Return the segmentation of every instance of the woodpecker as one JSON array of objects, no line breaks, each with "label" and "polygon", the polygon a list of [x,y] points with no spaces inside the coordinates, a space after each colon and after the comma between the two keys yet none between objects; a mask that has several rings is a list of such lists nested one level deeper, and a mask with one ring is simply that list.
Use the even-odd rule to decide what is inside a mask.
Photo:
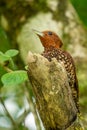
[{"label": "woodpecker", "polygon": [[65,69],[66,70],[68,79],[69,85],[71,88],[71,90],[73,98],[74,101],[78,112],[79,114],[79,104],[78,106],[79,95],[78,82],[76,74],[76,70],[73,58],[72,57],[69,53],[63,50],[61,49],[63,48],[61,48],[63,44],[58,35],[54,32],[50,31],[46,31],[40,32],[36,30],[34,30],[35,32],[38,36],[44,48],[44,52],[43,50],[42,56],[44,56],[46,58],[50,61],[53,59],[51,58],[56,58],[58,62],[62,62],[61,61],[64,63]]}]

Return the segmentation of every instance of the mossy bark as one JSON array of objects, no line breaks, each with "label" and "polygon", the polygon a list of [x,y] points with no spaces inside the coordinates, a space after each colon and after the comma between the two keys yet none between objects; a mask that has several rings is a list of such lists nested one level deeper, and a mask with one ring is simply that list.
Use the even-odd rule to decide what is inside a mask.
[{"label": "mossy bark", "polygon": [[34,54],[30,53],[28,55],[28,73],[29,79],[32,85],[32,89],[34,93],[36,100],[36,105],[41,118],[44,126],[46,129],[47,130],[63,130],[65,129],[70,130],[74,130],[78,129],[79,130],[83,130],[83,129],[79,121],[77,121],[77,110],[74,102],[73,99],[70,87],[68,83],[68,80],[65,68],[64,67],[63,63],[58,62],[55,58],[50,62],[45,58],[42,56],[38,54]]}]

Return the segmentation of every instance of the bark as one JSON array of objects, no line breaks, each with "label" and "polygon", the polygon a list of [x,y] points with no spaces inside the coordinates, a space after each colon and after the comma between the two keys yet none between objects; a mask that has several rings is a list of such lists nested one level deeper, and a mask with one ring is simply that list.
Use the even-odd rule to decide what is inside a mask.
[{"label": "bark", "polygon": [[37,109],[39,113],[44,126],[46,129],[47,130],[66,130],[64,129],[71,130],[83,130],[83,129],[78,119],[77,114],[77,110],[72,96],[70,87],[68,83],[68,80],[66,72],[64,66],[62,62],[58,62],[55,58],[50,62],[45,58],[42,56],[38,54],[33,54],[30,52],[29,51],[28,58],[28,73],[29,79],[32,85],[32,89],[34,93],[35,96]]}]

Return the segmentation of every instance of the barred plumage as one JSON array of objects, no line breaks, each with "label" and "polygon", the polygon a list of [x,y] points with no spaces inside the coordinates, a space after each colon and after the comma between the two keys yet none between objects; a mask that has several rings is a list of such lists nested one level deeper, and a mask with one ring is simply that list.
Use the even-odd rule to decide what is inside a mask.
[{"label": "barred plumage", "polygon": [[72,58],[68,52],[67,54],[67,52],[60,49],[54,48],[50,48],[52,49],[47,49],[41,54],[50,61],[51,61],[52,58],[56,58],[57,60],[61,62],[61,60],[64,64],[67,74],[69,82],[70,88],[71,86],[73,98],[76,104],[76,106],[78,110],[79,113],[78,99],[79,94],[78,96],[79,92],[78,87],[78,81],[77,80],[75,67],[74,62]]}]

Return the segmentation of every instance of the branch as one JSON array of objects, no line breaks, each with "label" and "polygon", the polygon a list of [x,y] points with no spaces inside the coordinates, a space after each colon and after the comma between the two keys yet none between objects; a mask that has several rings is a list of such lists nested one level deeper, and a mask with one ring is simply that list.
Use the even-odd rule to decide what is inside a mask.
[{"label": "branch", "polygon": [[4,108],[7,115],[10,119],[13,125],[13,129],[19,130],[17,129],[19,129],[18,126],[11,115],[10,114],[5,105],[3,101],[2,97],[0,97],[0,100]]},{"label": "branch", "polygon": [[31,92],[30,86],[31,85],[27,83],[30,83],[26,81],[25,84],[25,86],[24,91],[28,102],[30,107],[30,111],[33,113],[35,121],[37,128],[37,130],[41,130],[40,120],[38,119],[38,115],[35,108],[35,104],[34,104],[30,93],[28,92]]},{"label": "branch", "polygon": [[58,62],[55,58],[50,62],[45,58],[42,56],[38,54],[33,54],[30,52],[29,51],[28,58],[28,74],[30,82],[31,82],[33,91],[36,99],[37,108],[41,118],[44,126],[46,129],[47,130],[63,130],[68,128],[68,130],[76,130],[74,129],[81,130],[79,129],[83,130],[81,125],[79,121],[77,123],[77,110],[72,96],[70,87],[68,83],[68,79],[67,76],[63,63]]},{"label": "branch", "polygon": [[8,72],[12,72],[12,70],[8,67],[1,63],[0,62],[0,66],[4,68],[4,70]]}]

